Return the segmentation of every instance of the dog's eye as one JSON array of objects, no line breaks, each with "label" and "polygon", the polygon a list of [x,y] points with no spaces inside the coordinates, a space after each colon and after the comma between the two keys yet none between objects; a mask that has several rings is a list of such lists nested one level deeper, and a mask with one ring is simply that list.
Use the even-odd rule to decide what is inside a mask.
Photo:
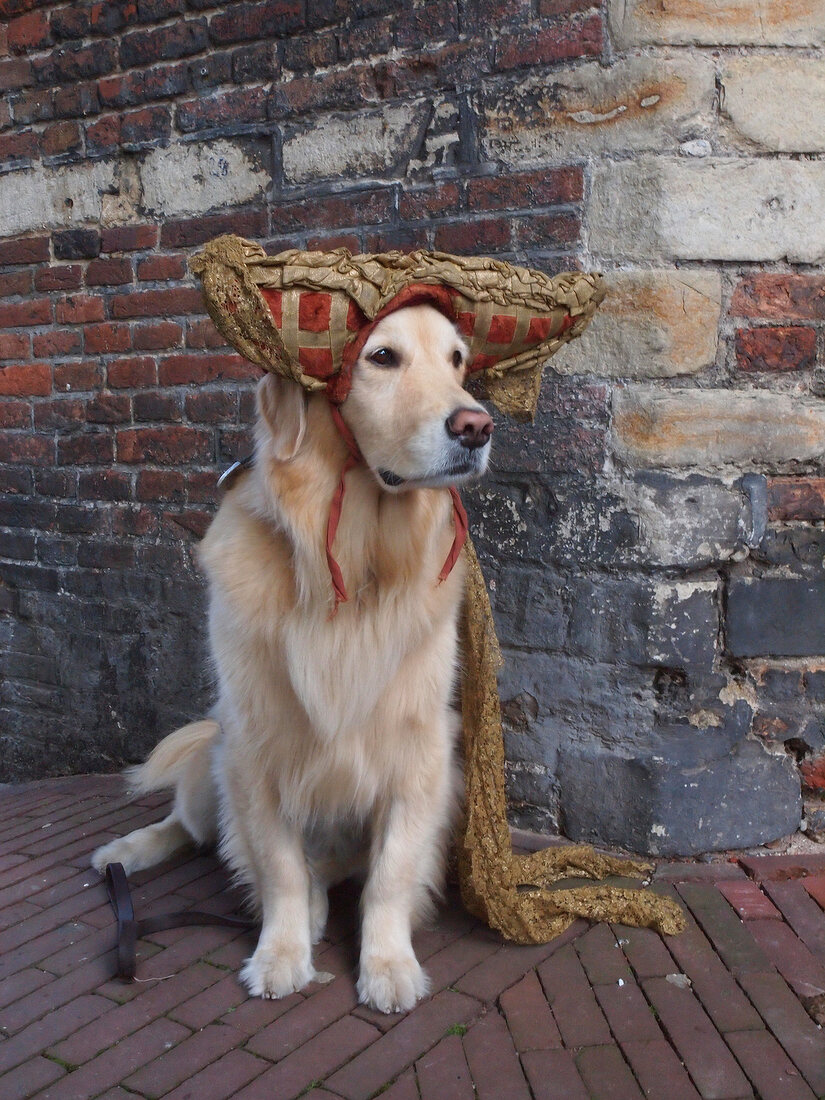
[{"label": "dog's eye", "polygon": [[460,369],[463,365],[464,359],[461,351],[457,349],[453,354],[452,359],[455,369]]},{"label": "dog's eye", "polygon": [[382,347],[372,353],[369,357],[370,361],[381,367],[393,367],[398,365],[398,361],[394,352],[390,348]]}]

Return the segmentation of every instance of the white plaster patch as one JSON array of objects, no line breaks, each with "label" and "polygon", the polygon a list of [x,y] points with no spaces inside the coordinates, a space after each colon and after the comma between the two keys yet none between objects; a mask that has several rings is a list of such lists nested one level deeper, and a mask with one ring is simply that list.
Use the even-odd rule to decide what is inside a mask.
[{"label": "white plaster patch", "polygon": [[79,223],[100,221],[102,211],[103,195],[117,190],[116,166],[111,162],[99,161],[92,163],[56,168],[45,168],[39,164],[29,170],[10,173],[0,176],[0,237],[13,236],[39,229],[54,227],[66,228]]},{"label": "white plaster patch", "polygon": [[152,150],[139,169],[143,193],[142,205],[147,211],[164,215],[201,214],[218,207],[232,207],[254,200],[264,193],[269,183],[269,173],[259,165],[237,144],[224,140],[200,144],[180,143]]}]

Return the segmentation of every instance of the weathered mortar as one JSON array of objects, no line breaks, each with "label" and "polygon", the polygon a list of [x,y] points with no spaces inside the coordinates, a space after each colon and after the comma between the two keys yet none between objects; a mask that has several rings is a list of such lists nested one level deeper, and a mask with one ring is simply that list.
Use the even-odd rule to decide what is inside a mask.
[{"label": "weathered mortar", "polygon": [[822,625],[825,273],[822,80],[825,4],[548,0],[408,0],[400,4],[259,0],[229,5],[156,2],[22,6],[0,30],[0,278],[0,702],[3,778],[117,767],[140,757],[163,732],[209,706],[200,581],[191,554],[216,505],[216,471],[248,448],[256,371],[222,345],[185,270],[188,252],[227,230],[281,247],[430,248],[494,254],[547,269],[603,267],[612,293],[588,334],[552,361],[534,427],[498,422],[492,475],[466,495],[507,661],[501,680],[513,820],[651,852],[687,852],[769,840],[796,827],[800,816],[799,759],[813,776],[825,747],[825,638]]}]

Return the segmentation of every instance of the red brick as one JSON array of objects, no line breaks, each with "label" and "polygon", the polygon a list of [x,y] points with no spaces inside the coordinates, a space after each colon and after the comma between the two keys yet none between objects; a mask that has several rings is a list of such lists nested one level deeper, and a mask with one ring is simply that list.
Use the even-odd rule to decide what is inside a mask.
[{"label": "red brick", "polygon": [[86,286],[114,286],[123,285],[131,282],[133,277],[131,261],[125,258],[98,258],[88,262],[85,279]]},{"label": "red brick", "polygon": [[31,338],[29,333],[0,333],[0,360],[22,359],[30,356],[31,346]]},{"label": "red brick", "polygon": [[805,760],[800,766],[800,771],[803,781],[803,785],[807,790],[812,791],[825,790],[825,754],[812,760]]},{"label": "red brick", "polygon": [[100,367],[95,362],[89,361],[58,363],[54,368],[54,392],[83,391],[95,390],[101,386],[102,374]]},{"label": "red brick", "polygon": [[638,985],[632,979],[621,984],[615,983],[608,985],[594,986],[594,993],[616,1039],[619,1043],[629,1040],[652,1041],[661,1039],[661,1033],[648,1004]]},{"label": "red brick", "polygon": [[30,270],[19,271],[0,274],[0,297],[7,297],[25,295],[31,291],[32,285],[32,275]]},{"label": "red brick", "polygon": [[739,1067],[691,991],[668,982],[660,977],[644,981],[643,987],[672,1043],[701,1094],[708,1097],[745,1097],[751,1095],[750,1086]]},{"label": "red brick", "polygon": [[133,346],[135,350],[163,350],[175,348],[181,346],[183,331],[181,325],[175,322],[159,322],[155,324],[147,323],[136,325],[133,332]]},{"label": "red brick", "polygon": [[43,12],[33,12],[11,20],[8,25],[8,45],[11,52],[23,53],[47,47],[51,41],[51,37],[48,18]]},{"label": "red brick", "polygon": [[399,212],[402,219],[407,220],[427,219],[457,212],[460,206],[461,198],[457,183],[450,182],[433,187],[419,188],[401,191],[399,203]]},{"label": "red brick", "polygon": [[52,318],[51,303],[47,298],[40,298],[28,302],[0,305],[0,328],[31,326],[50,323]]},{"label": "red brick", "polygon": [[586,1048],[576,1055],[576,1064],[580,1075],[591,1096],[596,1098],[609,1097],[613,1100],[644,1100],[644,1095],[639,1088],[619,1049],[613,1045]]},{"label": "red brick", "polygon": [[737,369],[748,372],[780,372],[811,369],[817,362],[816,329],[803,327],[770,326],[757,328],[737,330],[735,344]]},{"label": "red brick", "polygon": [[54,110],[57,117],[81,117],[97,114],[99,110],[99,103],[97,95],[97,87],[94,82],[75,84],[56,90],[54,100]]},{"label": "red brick", "polygon": [[169,108],[155,106],[123,114],[120,119],[120,139],[122,144],[127,146],[140,145],[152,142],[164,142],[168,139],[171,132],[171,119]]},{"label": "red brick", "polygon": [[631,972],[613,931],[606,924],[599,924],[589,930],[575,941],[575,950],[591,984],[596,985],[632,980]]},{"label": "red brick", "polygon": [[419,1092],[422,1100],[475,1100],[476,1094],[461,1040],[457,1035],[448,1035],[431,1050],[416,1062],[415,1074],[418,1084],[418,1090],[414,1079],[410,1078],[411,1090],[410,1095],[414,1100],[418,1100]]},{"label": "red brick", "polygon": [[57,323],[78,324],[104,320],[104,303],[102,298],[79,295],[75,295],[66,298],[62,301],[57,303],[55,314]]},{"label": "red brick", "polygon": [[1,432],[0,437],[0,462],[49,465],[54,464],[54,440],[50,437],[44,437],[12,432]]},{"label": "red brick", "polygon": [[102,324],[86,326],[83,333],[86,353],[92,354],[127,351],[131,346],[131,334],[128,324],[103,323]]},{"label": "red brick", "polygon": [[757,1096],[781,1096],[790,1100],[810,1100],[814,1095],[801,1079],[797,1069],[773,1037],[763,1030],[756,1032],[741,1032],[728,1035],[727,1041],[740,1064],[754,1085]]},{"label": "red brick", "polygon": [[603,46],[602,22],[601,14],[597,12],[583,20],[552,23],[541,29],[500,35],[496,45],[496,67],[500,70],[550,63],[585,56],[596,56],[600,54]]},{"label": "red brick", "polygon": [[112,1003],[105,998],[86,995],[56,1009],[40,1020],[32,1023],[2,1044],[0,1051],[0,1074],[21,1064],[33,1055],[38,1055],[73,1032],[94,1020],[112,1008]]},{"label": "red brick", "polygon": [[82,147],[82,137],[79,125],[73,121],[61,121],[49,126],[45,127],[41,135],[41,151],[44,156],[56,156],[62,154],[79,151]]},{"label": "red brick", "polygon": [[11,163],[18,160],[26,160],[38,157],[39,143],[38,135],[32,131],[19,132],[11,133],[0,136],[0,156],[3,162]]},{"label": "red brick", "polygon": [[747,277],[739,283],[734,293],[731,308],[731,315],[737,316],[778,320],[825,320],[825,276],[758,273]]},{"label": "red brick", "polygon": [[355,234],[331,234],[333,235],[313,236],[307,238],[307,246],[308,250],[328,251],[343,247],[356,254],[362,252],[361,238]]},{"label": "red brick", "polygon": [[276,204],[272,207],[272,228],[283,235],[305,229],[316,232],[323,227],[338,231],[344,228],[392,221],[394,187],[380,187],[350,193]]},{"label": "red brick", "polygon": [[221,44],[273,36],[281,36],[301,28],[304,24],[303,4],[295,0],[266,0],[258,3],[234,3],[232,10],[224,14],[215,15],[210,22],[209,31],[212,41]]},{"label": "red brick", "polygon": [[0,265],[25,264],[43,262],[49,260],[49,237],[23,237],[13,240],[0,241]]},{"label": "red brick", "polygon": [[101,230],[101,252],[106,253],[156,248],[158,241],[158,228],[154,225],[137,225],[116,227]]},{"label": "red brick", "polygon": [[621,1042],[621,1048],[635,1075],[646,1097],[660,1097],[667,1100],[700,1100],[700,1095],[693,1086],[684,1068],[668,1042],[661,1037],[655,1040],[643,1041],[636,1040]]},{"label": "red brick", "polygon": [[91,423],[118,423],[129,420],[130,416],[131,402],[127,396],[108,393],[102,393],[86,404],[86,420]]},{"label": "red brick", "polygon": [[0,404],[0,428],[29,428],[32,423],[32,404],[27,402],[5,399]]},{"label": "red brick", "polygon": [[260,369],[237,354],[213,354],[190,354],[167,356],[159,361],[159,381],[161,385],[199,384],[229,379],[236,380],[259,379]]},{"label": "red brick", "polygon": [[801,854],[785,856],[742,856],[738,861],[758,882],[784,881],[802,878],[810,874],[825,873],[825,855],[815,854]]},{"label": "red brick", "polygon": [[45,90],[35,90],[20,94],[14,104],[14,120],[16,124],[26,124],[45,121],[54,118],[54,111],[53,94],[50,88]]},{"label": "red brick", "polygon": [[114,456],[114,447],[113,440],[110,434],[86,432],[81,436],[63,437],[58,438],[57,447],[58,463],[65,466],[82,465],[101,465],[111,463]]},{"label": "red brick", "polygon": [[794,520],[819,521],[825,519],[825,478],[805,477],[768,478],[768,518],[773,521]]},{"label": "red brick", "polygon": [[35,428],[40,430],[52,428],[65,428],[82,424],[85,419],[85,404],[81,399],[75,398],[58,397],[53,400],[38,402],[34,414],[34,420]]},{"label": "red brick", "polygon": [[35,274],[35,286],[38,291],[71,290],[80,288],[82,280],[82,268],[78,265],[57,265],[38,269]]},{"label": "red brick", "polygon": [[222,389],[218,391],[206,391],[187,395],[185,405],[187,418],[192,422],[201,423],[233,422],[237,420],[238,412],[238,406],[237,393]]},{"label": "red brick", "polygon": [[209,348],[228,347],[226,340],[209,318],[202,320],[192,320],[187,323],[186,347],[195,348]]},{"label": "red brick", "polygon": [[161,428],[146,428],[120,429],[117,434],[117,453],[119,463],[156,463],[160,465],[172,465],[183,462],[196,461],[204,462],[213,460],[212,434],[204,430],[177,425],[171,425]]},{"label": "red brick", "polygon": [[763,920],[749,922],[748,926],[754,936],[779,971],[799,997],[816,997],[825,994],[825,965],[817,960],[811,951],[799,940],[785,922]]},{"label": "red brick", "polygon": [[185,259],[180,256],[149,256],[137,265],[137,275],[140,280],[149,281],[163,281],[183,279],[186,274],[186,266]]},{"label": "red brick", "polygon": [[506,1096],[510,1100],[531,1100],[531,1094],[523,1073],[505,1021],[497,1011],[490,1011],[468,1029],[463,1039],[464,1052],[475,1084],[478,1100],[498,1100]]},{"label": "red brick", "polygon": [[122,500],[129,499],[131,486],[129,476],[114,470],[97,470],[95,471],[81,471],[78,480],[78,500]]},{"label": "red brick", "polygon": [[117,57],[114,44],[109,42],[98,42],[93,46],[71,45],[55,50],[43,57],[37,58],[33,61],[33,67],[38,83],[53,86],[59,84],[74,84],[79,81],[92,80],[111,71],[116,67]]},{"label": "red brick", "polygon": [[148,390],[137,393],[132,400],[135,422],[144,421],[180,421],[182,417],[180,395],[163,391]]},{"label": "red brick", "polygon": [[179,19],[165,26],[146,31],[137,31],[124,36],[121,41],[120,50],[121,65],[125,69],[188,56],[199,53],[208,46],[207,24],[205,19]]},{"label": "red brick", "polygon": [[134,357],[115,360],[108,364],[106,370],[108,385],[112,388],[135,388],[155,385],[157,381],[157,367],[154,359],[147,357]]},{"label": "red brick", "polygon": [[581,168],[575,167],[559,168],[484,177],[470,180],[467,186],[468,208],[473,212],[485,210],[531,208],[539,206],[579,202],[583,192],[583,176]]},{"label": "red brick", "polygon": [[[243,1087],[258,1076],[267,1068],[267,1064],[241,1050],[233,1050],[228,1053],[206,1068],[195,1074],[177,1089],[165,1095],[164,1100],[190,1100],[195,1096],[200,1100],[232,1100]],[[324,1100],[324,1090],[315,1090],[317,1100]]]},{"label": "red brick", "polygon": [[214,237],[227,233],[253,238],[259,237],[266,233],[267,221],[265,210],[255,209],[246,211],[165,222],[161,231],[161,245],[173,248],[188,247],[206,242]]},{"label": "red brick", "polygon": [[719,883],[718,888],[742,920],[763,919],[782,919],[781,914],[755,883],[748,881],[733,881]]},{"label": "red brick", "polygon": [[534,214],[528,217],[513,219],[516,243],[524,247],[542,250],[556,251],[568,248],[578,240],[580,223],[576,214]]},{"label": "red brick", "polygon": [[[736,975],[750,970],[763,971],[770,969],[770,964],[766,956],[753,939],[753,924],[745,926],[734,913],[715,887],[689,883],[678,886],[681,897],[685,900],[700,926],[727,967]],[[680,946],[674,942],[671,949],[677,953]]]},{"label": "red brick", "polygon": [[509,248],[511,241],[511,221],[506,218],[482,218],[471,221],[463,220],[459,222],[440,225],[435,229],[434,243],[436,249],[456,254],[474,254],[490,252]]},{"label": "red brick", "polygon": [[85,126],[87,153],[91,155],[105,154],[117,149],[120,145],[121,139],[121,119],[119,115],[105,115]]},{"label": "red brick", "polygon": [[775,973],[743,975],[740,980],[744,989],[784,1049],[791,1057],[817,1095],[825,1095],[825,1034],[813,1021],[783,979]]},{"label": "red brick", "polygon": [[52,388],[51,371],[48,363],[31,363],[27,364],[0,367],[0,394],[15,396],[33,396],[50,394]]},{"label": "red brick", "polygon": [[33,85],[35,80],[31,62],[25,59],[19,58],[0,62],[0,91],[9,91]]},{"label": "red brick", "polygon": [[260,121],[266,118],[267,108],[267,93],[265,87],[254,87],[221,92],[208,96],[182,102],[177,105],[175,115],[176,128],[183,133],[189,133],[217,126],[235,125]]},{"label": "red brick", "polygon": [[565,1045],[571,1047],[611,1043],[611,1037],[609,1028],[572,946],[568,945],[556,953],[538,968],[539,977]]},{"label": "red brick", "polygon": [[112,316],[116,318],[149,317],[163,317],[202,312],[204,308],[200,291],[193,288],[176,288],[165,290],[152,290],[114,296],[111,303]]},{"label": "red brick", "polygon": [[583,1083],[576,1067],[572,1054],[566,1050],[542,1051],[529,1051],[523,1055],[521,1060],[532,1089],[535,1100],[590,1100],[590,1096]]}]

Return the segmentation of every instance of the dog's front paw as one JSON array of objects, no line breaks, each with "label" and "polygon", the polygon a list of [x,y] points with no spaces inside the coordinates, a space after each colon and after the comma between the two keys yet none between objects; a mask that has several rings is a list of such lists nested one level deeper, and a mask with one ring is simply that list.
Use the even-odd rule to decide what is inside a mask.
[{"label": "dog's front paw", "polygon": [[411,1010],[417,1001],[428,993],[429,980],[413,954],[393,958],[374,956],[362,959],[357,989],[359,1001],[382,1012],[388,1013]]},{"label": "dog's front paw", "polygon": [[289,945],[271,947],[258,947],[254,953],[244,964],[240,972],[240,979],[252,996],[276,999],[285,997],[314,981],[327,982],[333,978],[332,974],[315,971],[309,951]]}]

